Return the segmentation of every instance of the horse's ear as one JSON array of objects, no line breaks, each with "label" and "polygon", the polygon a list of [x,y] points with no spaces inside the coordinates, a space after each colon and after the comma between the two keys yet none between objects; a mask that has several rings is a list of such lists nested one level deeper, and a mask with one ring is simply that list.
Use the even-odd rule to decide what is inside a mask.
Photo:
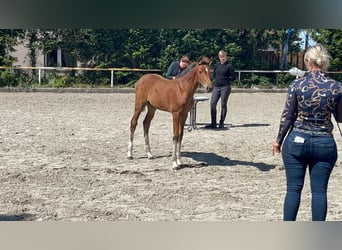
[{"label": "horse's ear", "polygon": [[205,61],[200,60],[199,62],[198,60],[198,65],[207,65],[209,64]]}]

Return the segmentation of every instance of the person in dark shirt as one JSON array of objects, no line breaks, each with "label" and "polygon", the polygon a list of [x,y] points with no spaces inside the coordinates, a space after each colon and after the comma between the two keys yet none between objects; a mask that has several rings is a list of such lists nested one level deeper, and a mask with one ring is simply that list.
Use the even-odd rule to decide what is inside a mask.
[{"label": "person in dark shirt", "polygon": [[337,160],[337,147],[332,133],[333,125],[331,118],[333,114],[338,122],[342,121],[341,116],[342,90],[341,83],[325,76],[325,72],[329,66],[329,54],[325,47],[320,43],[309,48],[306,52],[304,58],[306,67],[309,72],[303,77],[294,80],[289,86],[284,109],[281,116],[279,130],[275,141],[272,146],[272,154],[281,152],[285,169],[287,189],[284,201],[283,214],[283,220],[288,221],[292,221],[296,220],[301,198],[301,194],[304,182],[307,166],[309,170],[312,199],[311,207],[312,217],[312,221],[322,221],[326,220],[327,210],[327,191],[330,175]]},{"label": "person in dark shirt", "polygon": [[231,91],[231,87],[230,83],[235,79],[235,72],[232,64],[227,61],[227,54],[224,50],[220,50],[218,55],[220,62],[214,65],[213,70],[213,78],[214,82],[213,86],[211,99],[210,104],[211,121],[210,125],[207,125],[206,128],[217,129],[217,103],[221,97],[221,110],[219,124],[219,128],[224,128],[224,123],[226,118],[227,112],[227,107],[228,99],[230,95]]},{"label": "person in dark shirt", "polygon": [[189,57],[185,55],[184,55],[179,59],[181,60],[172,62],[168,68],[166,75],[166,78],[171,80],[172,79],[176,78],[188,65],[189,63]]}]

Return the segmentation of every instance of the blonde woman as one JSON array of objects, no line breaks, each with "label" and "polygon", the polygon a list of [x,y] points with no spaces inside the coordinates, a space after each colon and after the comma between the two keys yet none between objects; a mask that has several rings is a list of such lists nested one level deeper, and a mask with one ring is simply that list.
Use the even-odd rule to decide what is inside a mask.
[{"label": "blonde woman", "polygon": [[206,128],[213,129],[217,129],[217,104],[220,98],[221,100],[221,110],[219,124],[218,123],[219,128],[224,128],[225,121],[228,110],[227,105],[228,101],[231,91],[231,83],[235,78],[235,72],[232,64],[227,61],[227,54],[225,50],[220,50],[218,54],[219,62],[214,65],[213,70],[213,78],[214,82],[213,87],[210,104],[211,122]]},{"label": "blonde woman", "polygon": [[313,221],[322,221],[326,220],[327,210],[327,191],[330,175],[337,160],[337,147],[332,132],[333,128],[332,119],[333,114],[340,123],[340,117],[341,109],[336,108],[342,104],[341,83],[324,75],[329,66],[329,61],[330,57],[326,48],[322,44],[318,44],[309,48],[306,52],[304,58],[306,67],[309,72],[306,76],[297,79],[292,82],[289,87],[284,109],[281,118],[278,134],[275,141],[272,146],[272,153],[282,153],[282,157],[285,168],[287,189],[283,209],[283,219],[286,221],[295,221],[300,206],[301,194],[304,183],[305,174],[308,167],[310,178],[310,184],[312,197],[311,209]]}]

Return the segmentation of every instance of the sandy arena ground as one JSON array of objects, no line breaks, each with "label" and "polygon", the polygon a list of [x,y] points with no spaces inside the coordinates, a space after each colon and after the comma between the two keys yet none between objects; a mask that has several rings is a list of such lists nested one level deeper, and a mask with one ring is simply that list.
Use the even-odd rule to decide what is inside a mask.
[{"label": "sandy arena ground", "polygon": [[[284,104],[285,93],[232,93],[228,103],[229,108],[226,124],[230,129],[218,130],[206,130],[203,126],[209,122],[209,101],[197,104],[197,119],[199,130],[185,131],[182,149],[185,167],[178,170],[172,169],[171,159],[172,143],[172,122],[170,113],[158,111],[151,125],[150,140],[155,159],[149,161],[144,151],[142,125],[143,115],[139,120],[134,142],[133,160],[126,159],[129,134],[129,126],[134,104],[134,93],[80,93],[0,92],[0,220],[65,221],[117,221],[121,220],[138,221],[282,221],[282,206],[285,193],[285,177],[280,155],[272,156],[271,145],[276,136],[281,112]],[[341,156],[332,174],[329,189],[329,206],[327,220],[340,220],[342,216]],[[308,178],[303,191],[298,220],[305,221],[311,219],[309,182]],[[335,135],[340,155],[342,147],[341,137],[335,128]],[[210,92],[197,94],[210,97]]]}]

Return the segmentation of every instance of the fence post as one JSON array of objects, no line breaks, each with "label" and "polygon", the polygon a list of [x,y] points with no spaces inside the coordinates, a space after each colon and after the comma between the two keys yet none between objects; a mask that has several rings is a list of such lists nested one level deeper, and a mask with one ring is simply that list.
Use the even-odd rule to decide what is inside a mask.
[{"label": "fence post", "polygon": [[111,70],[111,88],[113,88],[113,80],[114,74],[113,70]]},{"label": "fence post", "polygon": [[39,67],[38,72],[38,81],[40,87],[41,84],[41,70]]}]

